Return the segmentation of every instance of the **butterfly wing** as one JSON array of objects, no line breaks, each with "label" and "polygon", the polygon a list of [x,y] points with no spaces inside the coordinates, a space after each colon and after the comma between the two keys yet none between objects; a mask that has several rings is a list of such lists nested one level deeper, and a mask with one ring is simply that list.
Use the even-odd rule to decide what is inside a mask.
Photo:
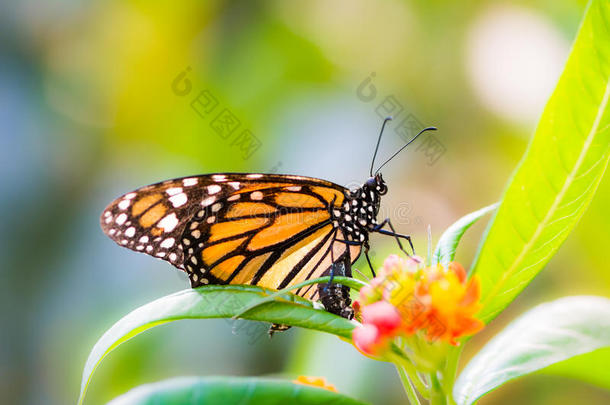
[{"label": "butterfly wing", "polygon": [[[360,246],[347,246],[335,240],[344,239],[341,231],[332,224],[330,208],[340,209],[345,197],[346,189],[333,183],[309,177],[267,174],[243,174],[227,173],[174,179],[144,187],[118,198],[105,209],[101,218],[102,228],[107,235],[122,246],[160,258],[188,272],[193,286],[209,283],[218,284],[251,284],[274,288],[281,288],[328,273],[332,263],[349,256],[352,263],[360,254]],[[315,300],[317,289],[307,288],[299,290],[298,294]]]},{"label": "butterfly wing", "polygon": [[[339,240],[345,240],[343,233],[333,222],[330,213],[331,208],[338,209],[343,201],[342,191],[320,185],[300,184],[287,186],[281,185],[234,195],[207,207],[202,216],[193,219],[184,231],[182,242],[185,248],[185,259],[184,266],[189,274],[192,286],[207,284],[251,284],[275,289],[279,289],[328,274],[333,263],[349,258],[350,262],[355,261],[360,252],[360,245],[348,247]],[[317,299],[317,288],[305,287],[296,293],[310,299]]]}]

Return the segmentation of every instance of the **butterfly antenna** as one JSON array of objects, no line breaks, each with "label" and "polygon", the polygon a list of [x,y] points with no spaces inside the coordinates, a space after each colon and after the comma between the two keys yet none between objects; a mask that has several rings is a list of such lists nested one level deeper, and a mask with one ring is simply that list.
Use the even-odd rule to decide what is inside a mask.
[{"label": "butterfly antenna", "polygon": [[379,148],[382,135],[387,122],[392,120],[392,116],[385,118],[382,125],[378,138],[377,142],[372,161],[370,171],[370,175],[372,178],[373,174],[373,169],[376,156]]},{"label": "butterfly antenna", "polygon": [[437,130],[437,128],[435,127],[427,127],[422,130],[409,141],[404,145],[395,153],[382,164],[375,172],[376,175],[381,169],[384,166],[390,161],[404,149],[417,139],[420,135],[427,131]]}]

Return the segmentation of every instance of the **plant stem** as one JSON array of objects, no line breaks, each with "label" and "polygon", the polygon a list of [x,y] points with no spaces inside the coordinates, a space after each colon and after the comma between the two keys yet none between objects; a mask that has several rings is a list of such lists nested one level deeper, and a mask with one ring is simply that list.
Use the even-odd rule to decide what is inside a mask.
[{"label": "plant stem", "polygon": [[392,351],[388,355],[388,360],[392,361],[396,367],[403,370],[407,375],[410,379],[410,381],[414,384],[416,389],[424,398],[428,399],[428,387],[424,383],[419,376],[415,367],[407,356],[398,346],[394,346]]},{"label": "plant stem", "polygon": [[417,396],[417,393],[412,385],[408,375],[403,366],[398,364],[395,364],[396,367],[406,394],[411,405],[421,405],[421,404]]},{"label": "plant stem", "polygon": [[463,347],[456,347],[451,350],[447,356],[446,365],[444,369],[442,382],[442,386],[446,399],[447,404],[455,404],[452,393],[454,384],[456,377],[459,360]]},{"label": "plant stem", "polygon": [[436,373],[437,372],[433,372],[429,374],[430,376],[430,405],[447,405],[446,398],[443,389]]}]

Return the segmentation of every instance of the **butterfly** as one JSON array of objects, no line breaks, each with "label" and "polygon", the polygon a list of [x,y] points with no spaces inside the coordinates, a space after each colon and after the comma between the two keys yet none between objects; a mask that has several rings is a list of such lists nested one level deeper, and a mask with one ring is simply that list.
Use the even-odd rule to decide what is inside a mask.
[{"label": "butterfly", "polygon": [[[352,190],[328,181],[305,176],[249,173],[218,173],[172,179],[143,187],[118,197],[104,209],[100,221],[104,233],[121,246],[159,258],[188,273],[192,288],[209,284],[249,284],[279,290],[313,278],[337,275],[351,277],[351,268],[363,250],[372,269],[368,255],[370,232],[394,236],[404,252],[400,239],[406,239],[413,248],[410,237],[396,233],[389,219],[377,222],[381,198],[388,190],[379,170],[419,135],[405,145],[373,173],[373,166],[387,118],[383,123],[371,165],[370,178],[359,188]],[[297,289],[295,294],[313,301],[320,300],[327,311],[351,319],[353,315],[348,287],[334,284],[311,285]]]}]

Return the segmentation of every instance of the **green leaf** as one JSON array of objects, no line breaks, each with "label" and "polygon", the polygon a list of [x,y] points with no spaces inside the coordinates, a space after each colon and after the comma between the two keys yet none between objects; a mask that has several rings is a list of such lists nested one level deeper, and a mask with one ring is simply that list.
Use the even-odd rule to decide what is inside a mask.
[{"label": "green leaf", "polygon": [[555,253],[584,212],[592,198],[607,167],[610,148],[610,111],[608,104],[610,92],[610,10],[607,0],[594,0],[588,7],[562,76],[542,115],[533,139],[506,190],[500,206],[488,230],[473,269],[481,278],[482,309],[479,316],[487,323],[506,307],[531,281]]},{"label": "green leaf", "polygon": [[432,265],[435,265],[439,263],[446,267],[454,258],[457,246],[466,230],[485,214],[497,208],[498,204],[497,203],[488,206],[464,216],[447,228],[440,238],[435,250],[433,257]]},{"label": "green leaf", "polygon": [[471,404],[486,393],[513,379],[536,371],[558,362],[605,347],[610,347],[610,299],[591,296],[575,296],[561,299],[535,307],[510,324],[481,349],[467,365],[456,381],[453,392],[455,400],[461,405]]},{"label": "green leaf", "polygon": [[572,378],[593,385],[610,390],[610,367],[607,366],[610,364],[610,348],[603,348],[584,354],[580,355],[552,365],[540,371],[541,374],[553,375]]},{"label": "green leaf", "polygon": [[108,405],[181,405],[185,404],[194,405],[202,404],[211,405],[217,404],[222,405],[262,404],[266,405],[301,404],[363,405],[364,402],[325,389],[297,384],[285,380],[261,378],[225,377],[180,377],[138,387],[111,401]]},{"label": "green leaf", "polygon": [[[253,286],[231,285],[220,286],[211,285],[181,291],[156,300],[138,308],[121,319],[100,338],[93,348],[88,358],[83,372],[79,405],[83,402],[86,390],[93,373],[104,357],[122,343],[153,327],[174,321],[186,319],[229,318],[276,291]],[[254,307],[242,316],[246,319],[291,325],[330,333],[346,339],[351,339],[351,334],[354,324],[348,320],[321,309],[315,309],[313,302],[291,294],[284,294],[280,299]],[[337,277],[337,283],[344,278]]]}]

